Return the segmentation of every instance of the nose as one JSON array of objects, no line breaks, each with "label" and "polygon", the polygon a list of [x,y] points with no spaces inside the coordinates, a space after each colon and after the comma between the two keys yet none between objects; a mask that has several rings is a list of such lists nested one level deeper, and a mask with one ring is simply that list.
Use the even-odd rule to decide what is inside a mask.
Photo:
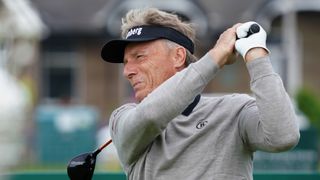
[{"label": "nose", "polygon": [[129,61],[127,61],[124,65],[123,75],[128,79],[130,79],[135,75],[137,74],[137,68],[135,64]]}]

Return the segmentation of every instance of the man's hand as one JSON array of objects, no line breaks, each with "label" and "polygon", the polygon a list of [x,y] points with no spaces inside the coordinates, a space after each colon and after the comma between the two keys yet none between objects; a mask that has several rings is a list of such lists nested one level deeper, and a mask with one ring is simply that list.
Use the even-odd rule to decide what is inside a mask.
[{"label": "man's hand", "polygon": [[236,31],[238,39],[235,43],[235,47],[237,51],[241,54],[245,62],[246,62],[268,55],[269,51],[266,47],[266,38],[267,36],[265,31],[259,24],[260,28],[259,32],[252,34],[251,35],[247,37],[249,30],[250,26],[253,24],[258,24],[255,22],[247,22],[237,27]]},{"label": "man's hand", "polygon": [[221,68],[225,65],[234,63],[236,58],[234,58],[235,54],[234,50],[236,39],[236,28],[240,26],[242,24],[237,24],[223,32],[220,36],[215,45],[209,52],[216,64]]}]

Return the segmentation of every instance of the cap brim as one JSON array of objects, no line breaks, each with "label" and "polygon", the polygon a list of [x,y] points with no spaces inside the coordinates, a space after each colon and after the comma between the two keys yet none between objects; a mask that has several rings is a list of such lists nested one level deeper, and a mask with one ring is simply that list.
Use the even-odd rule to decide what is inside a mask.
[{"label": "cap brim", "polygon": [[101,55],[102,59],[108,62],[113,63],[123,63],[124,56],[124,52],[126,47],[129,43],[138,42],[142,42],[149,41],[157,39],[158,38],[142,38],[140,39],[128,39],[116,40],[112,40],[105,44],[102,49],[101,51]]}]

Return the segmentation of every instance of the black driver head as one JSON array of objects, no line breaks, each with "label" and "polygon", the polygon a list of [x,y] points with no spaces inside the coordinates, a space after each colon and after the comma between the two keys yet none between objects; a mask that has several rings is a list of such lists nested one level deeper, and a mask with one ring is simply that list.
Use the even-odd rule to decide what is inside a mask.
[{"label": "black driver head", "polygon": [[92,178],[95,167],[96,159],[96,155],[92,153],[85,153],[75,157],[70,161],[68,165],[67,170],[68,175],[71,180],[91,180]]}]

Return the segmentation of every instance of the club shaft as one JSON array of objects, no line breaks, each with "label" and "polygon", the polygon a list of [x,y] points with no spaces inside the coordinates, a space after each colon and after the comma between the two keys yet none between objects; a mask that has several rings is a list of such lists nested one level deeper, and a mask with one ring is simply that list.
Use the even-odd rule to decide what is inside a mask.
[{"label": "club shaft", "polygon": [[112,139],[109,140],[104,144],[92,153],[93,156],[95,157],[106,147],[111,143],[112,143]]},{"label": "club shaft", "polygon": [[104,149],[106,147],[111,143],[112,143],[112,139],[109,140],[99,148],[100,151]]}]

